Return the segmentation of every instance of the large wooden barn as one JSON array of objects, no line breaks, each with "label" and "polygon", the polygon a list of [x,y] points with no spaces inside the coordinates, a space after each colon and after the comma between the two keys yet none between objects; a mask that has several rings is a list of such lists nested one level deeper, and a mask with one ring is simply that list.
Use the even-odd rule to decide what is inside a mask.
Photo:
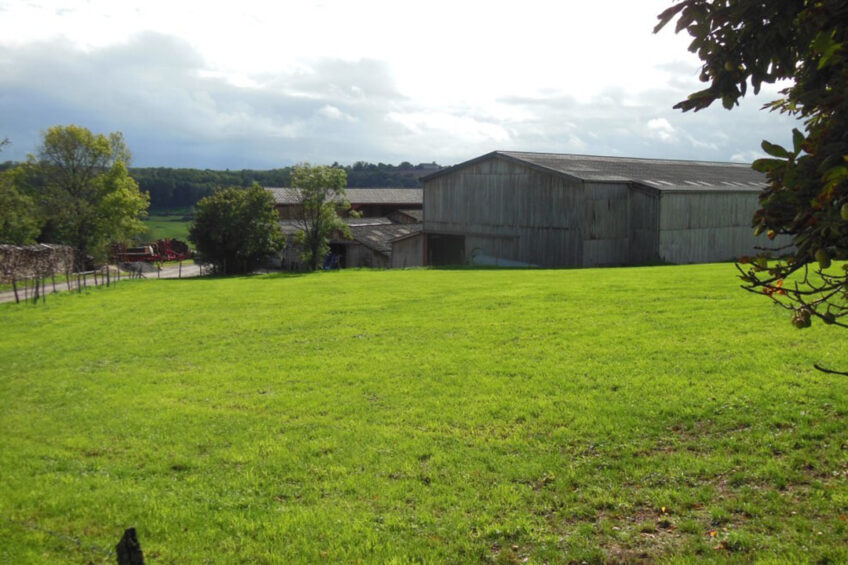
[{"label": "large wooden barn", "polygon": [[441,265],[465,263],[557,267],[709,262],[731,260],[753,252],[755,246],[769,243],[753,236],[751,222],[765,178],[747,165],[740,164],[497,151],[423,177],[423,234],[418,245],[407,239],[398,242],[406,253],[420,253],[422,264]]}]

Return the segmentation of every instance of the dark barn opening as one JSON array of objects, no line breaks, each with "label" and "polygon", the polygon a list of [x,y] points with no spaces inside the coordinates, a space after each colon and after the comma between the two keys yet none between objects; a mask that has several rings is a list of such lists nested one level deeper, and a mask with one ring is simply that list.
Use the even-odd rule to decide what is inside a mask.
[{"label": "dark barn opening", "polygon": [[460,265],[465,264],[465,237],[461,235],[452,235],[428,234],[427,245],[427,260],[429,265],[437,266]]}]

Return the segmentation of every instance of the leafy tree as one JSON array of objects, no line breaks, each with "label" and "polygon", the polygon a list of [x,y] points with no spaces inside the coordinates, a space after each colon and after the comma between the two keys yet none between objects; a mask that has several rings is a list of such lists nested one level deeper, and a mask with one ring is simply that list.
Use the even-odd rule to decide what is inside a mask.
[{"label": "leafy tree", "polygon": [[[14,173],[4,169],[0,174],[0,244],[9,244],[22,245],[34,243],[36,238],[40,231],[40,223],[36,217],[32,200],[19,192],[14,181]],[[0,150],[11,142],[7,138],[2,138],[0,142]]]},{"label": "leafy tree", "polygon": [[276,213],[272,194],[255,184],[247,189],[232,187],[221,190],[200,200],[197,204],[195,218],[189,232],[189,239],[195,245],[198,257],[202,262],[211,263],[217,272],[224,274],[247,273],[258,267],[283,245],[284,240]]},{"label": "leafy tree", "polygon": [[13,171],[0,172],[0,243],[23,245],[34,243],[41,230],[41,223],[37,217],[33,200],[19,192],[14,181]]},{"label": "leafy tree", "polygon": [[336,231],[341,232],[345,237],[350,237],[350,229],[337,212],[349,210],[350,204],[345,197],[346,174],[344,169],[325,166],[311,166],[306,163],[294,167],[292,174],[292,184],[299,192],[301,208],[301,230],[297,235],[297,241],[303,248],[302,259],[312,270],[316,270],[320,262],[329,251],[329,238]]},{"label": "leafy tree", "polygon": [[749,84],[757,94],[763,83],[790,82],[780,91],[781,97],[765,105],[768,109],[798,117],[803,129],[794,129],[791,149],[764,140],[761,147],[771,157],[754,161],[753,168],[766,174],[768,185],[759,197],[760,208],[752,218],[756,234],[764,233],[771,239],[784,234],[795,244],[784,248],[765,249],[756,257],[739,262],[745,289],[765,295],[793,312],[792,321],[797,328],[808,327],[816,317],[825,323],[848,327],[848,270],[831,268],[831,259],[848,259],[848,94],[848,29],[848,3],[843,0],[772,0],[683,0],[660,14],[655,33],[676,18],[676,32],[685,30],[693,37],[689,49],[697,54],[703,63],[700,78],[709,85],[674,106],[684,111],[703,109],[718,100],[730,110],[746,94]]},{"label": "leafy tree", "polygon": [[129,175],[126,167],[130,154],[121,133],[95,134],[82,126],[69,125],[51,127],[45,133],[37,157],[32,156],[17,174],[18,182],[23,192],[33,200],[44,221],[38,240],[71,245],[76,251],[76,267],[81,268],[91,261],[98,263],[108,259],[109,244],[114,241],[122,241],[145,229],[141,218],[146,212],[149,200]]}]

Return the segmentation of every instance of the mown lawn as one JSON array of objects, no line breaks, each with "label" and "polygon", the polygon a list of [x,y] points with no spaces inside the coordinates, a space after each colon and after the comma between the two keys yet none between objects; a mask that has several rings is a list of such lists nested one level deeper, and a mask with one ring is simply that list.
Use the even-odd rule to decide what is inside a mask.
[{"label": "mown lawn", "polygon": [[616,563],[709,561],[848,563],[848,378],[816,372],[812,363],[848,369],[844,331],[820,325],[799,332],[766,300],[739,290],[731,264],[700,266],[560,271],[354,271],[225,279],[122,282],[116,287],[48,298],[46,305],[0,305],[0,563],[107,563],[124,527],[135,526],[149,563],[440,562]]}]

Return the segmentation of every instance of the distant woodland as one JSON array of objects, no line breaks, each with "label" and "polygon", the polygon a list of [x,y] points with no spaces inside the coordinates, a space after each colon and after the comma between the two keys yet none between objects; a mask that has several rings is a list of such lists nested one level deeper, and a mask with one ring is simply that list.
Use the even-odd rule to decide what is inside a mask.
[{"label": "distant woodland", "polygon": [[[233,186],[248,187],[255,182],[267,187],[290,187],[291,166],[279,169],[226,171],[190,169],[160,168],[130,168],[130,174],[137,182],[141,190],[150,193],[152,210],[160,210],[191,207],[200,199],[212,193],[216,188]],[[435,164],[425,164],[413,165],[407,162],[396,165],[359,162],[343,167],[347,174],[348,187],[380,187],[415,188],[420,186],[418,178],[441,168]],[[342,166],[335,162],[334,166]]]},{"label": "distant woodland", "polygon": [[[290,187],[291,167],[267,170],[219,170],[157,167],[153,168],[130,168],[129,172],[139,185],[140,190],[150,193],[150,209],[163,210],[192,207],[199,199],[210,194],[217,188],[234,186],[249,187],[255,182],[267,187]],[[442,168],[435,163],[414,165],[408,162],[395,165],[380,163],[376,164],[360,161],[352,165],[344,166],[334,163],[346,171],[349,188],[373,187],[414,188],[421,187],[418,178]],[[0,170],[11,168],[18,163],[8,162],[0,164]]]}]

